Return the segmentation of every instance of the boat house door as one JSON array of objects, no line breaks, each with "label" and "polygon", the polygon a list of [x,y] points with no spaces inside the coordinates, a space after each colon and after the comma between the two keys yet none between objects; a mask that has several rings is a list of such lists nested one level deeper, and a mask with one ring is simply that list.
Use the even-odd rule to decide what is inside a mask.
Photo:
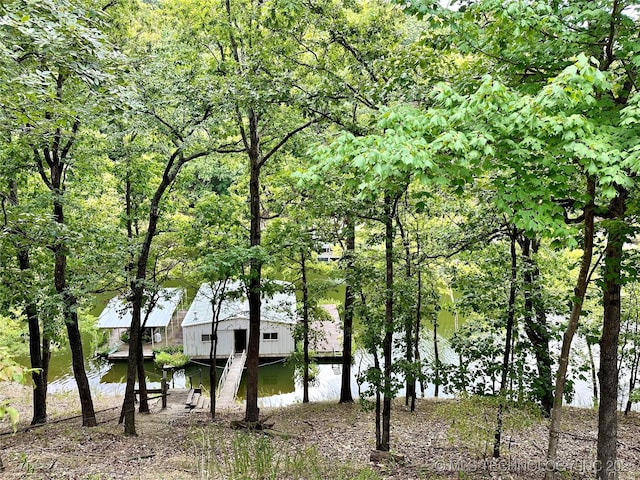
[{"label": "boat house door", "polygon": [[242,329],[240,330],[234,330],[234,349],[236,353],[241,353],[246,350],[247,338],[247,329]]}]

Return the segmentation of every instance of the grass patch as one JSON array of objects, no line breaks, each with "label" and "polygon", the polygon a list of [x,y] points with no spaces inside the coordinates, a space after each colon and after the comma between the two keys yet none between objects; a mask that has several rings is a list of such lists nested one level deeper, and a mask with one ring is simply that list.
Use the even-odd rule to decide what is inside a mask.
[{"label": "grass patch", "polygon": [[349,465],[335,465],[320,456],[316,448],[297,445],[257,433],[236,432],[228,441],[220,439],[212,429],[203,429],[197,435],[194,444],[198,460],[198,474],[200,479],[254,480],[275,480],[285,478],[289,480],[323,480],[329,478],[339,480],[380,480],[378,474],[369,468],[359,468]]},{"label": "grass patch", "polygon": [[459,399],[454,403],[443,403],[436,406],[437,416],[448,421],[450,426],[448,433],[450,441],[455,444],[464,446],[480,458],[486,458],[492,456],[498,411],[501,401],[504,407],[502,437],[505,442],[511,432],[520,432],[545,420],[538,406],[529,403],[521,404],[496,397],[466,396]]}]

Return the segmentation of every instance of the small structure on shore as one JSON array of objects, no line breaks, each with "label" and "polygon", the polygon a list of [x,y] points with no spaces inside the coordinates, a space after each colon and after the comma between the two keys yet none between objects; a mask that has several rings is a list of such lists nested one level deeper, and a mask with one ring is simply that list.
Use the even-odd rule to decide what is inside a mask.
[{"label": "small structure on shore", "polygon": [[[249,304],[242,284],[236,281],[227,283],[222,301],[218,302],[216,298],[219,285],[202,284],[195,297],[182,323],[184,353],[194,359],[209,359],[212,338],[213,306],[220,307],[217,333],[218,341],[216,354],[218,358],[225,359],[231,354],[240,353],[247,349],[249,330]],[[280,358],[288,356],[295,351],[295,343],[293,337],[293,329],[297,323],[295,291],[292,284],[280,281],[268,281],[274,287],[272,295],[263,295],[261,309],[260,358]]]},{"label": "small structure on shore", "polygon": [[[167,331],[172,319],[177,313],[177,309],[184,295],[184,290],[180,288],[161,288],[142,310],[142,322],[149,335],[152,346],[167,344],[167,339],[172,332]],[[130,328],[132,317],[132,310],[130,302],[123,296],[116,296],[109,301],[99,317],[97,325],[98,328],[111,330],[110,346],[116,351],[122,344],[121,338]]]}]

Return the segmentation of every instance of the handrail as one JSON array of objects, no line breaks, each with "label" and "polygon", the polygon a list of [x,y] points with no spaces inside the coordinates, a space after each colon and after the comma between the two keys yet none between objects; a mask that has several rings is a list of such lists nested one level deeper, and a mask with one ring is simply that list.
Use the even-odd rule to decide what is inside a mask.
[{"label": "handrail", "polygon": [[[230,368],[233,363],[234,357],[234,351],[232,351],[225,365],[225,366],[218,383],[218,389],[217,387],[216,397],[219,397],[223,385],[229,372]],[[212,366],[213,369],[216,366]]]},{"label": "handrail", "polygon": [[[233,391],[234,393],[234,398],[236,397],[242,375],[238,375],[235,383]],[[240,358],[240,363],[243,365],[245,361],[247,356],[246,351],[244,349]]]}]

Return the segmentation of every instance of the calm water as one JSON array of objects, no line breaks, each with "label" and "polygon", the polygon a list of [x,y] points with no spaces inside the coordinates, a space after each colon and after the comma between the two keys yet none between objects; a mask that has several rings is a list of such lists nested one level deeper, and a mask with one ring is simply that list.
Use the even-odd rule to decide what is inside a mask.
[{"label": "calm water", "polygon": [[[302,402],[302,382],[295,378],[294,368],[283,361],[262,365],[259,372],[259,392],[261,406],[281,406]],[[124,393],[127,366],[125,361],[115,363],[92,357],[96,347],[96,338],[91,335],[84,335],[83,340],[87,362],[87,373],[92,390],[96,394],[110,395]],[[341,383],[341,365],[322,364],[318,366],[318,374],[309,391],[311,401],[338,400]],[[71,359],[69,349],[63,345],[53,355],[50,373],[50,392],[72,391],[77,390],[71,367]],[[456,329],[454,317],[448,310],[450,298],[444,294],[440,301],[442,306],[439,317],[439,331],[441,335],[439,345],[441,360],[447,363],[457,364],[457,357],[450,347],[447,338],[451,336]],[[192,363],[185,369],[169,373],[170,387],[183,388],[202,383],[209,392],[209,366]],[[356,396],[360,390],[355,377],[374,363],[369,355],[357,352],[352,371],[352,393]],[[576,381],[576,395],[573,404],[586,406],[591,404],[591,388],[588,382]],[[144,363],[149,388],[159,388],[162,372],[150,361]],[[424,340],[421,344],[422,359],[433,360],[433,346],[430,340]],[[238,393],[239,401],[243,401],[246,383],[243,376]],[[426,396],[432,396],[434,391],[433,385],[427,385]],[[18,358],[23,364],[29,365],[29,358]],[[422,333],[431,337],[430,327]],[[340,297],[339,286],[334,296]],[[223,370],[219,366],[218,377]]]},{"label": "calm water", "polygon": [[[294,367],[283,360],[260,365],[258,387],[261,406],[281,406],[302,402],[302,381],[295,378]],[[109,395],[124,393],[127,367],[126,362],[110,362],[104,359],[92,358],[87,361],[87,375],[94,394]],[[341,383],[341,364],[319,364],[317,368],[317,376],[310,386],[309,393],[310,401],[322,401],[335,400],[339,398]],[[169,372],[168,379],[172,388],[183,388],[202,383],[204,388],[210,392],[209,377],[209,365],[192,363],[185,369]],[[70,358],[66,364],[63,360],[66,355],[56,355],[58,361],[54,362],[56,366],[52,371],[50,386],[50,392],[74,391],[77,387],[71,371]],[[357,374],[373,364],[372,358],[366,354],[357,351],[352,369],[352,393],[357,396],[359,387],[356,380]],[[145,368],[149,388],[160,388],[162,372],[150,361],[146,361]],[[456,362],[455,356],[449,347],[446,339],[441,339],[440,347],[444,361]],[[430,342],[423,342],[422,348],[425,360],[432,357]],[[238,394],[238,400],[243,401],[245,396],[246,380],[243,375]],[[429,385],[427,392],[428,397],[433,394],[433,386]],[[217,367],[219,376],[222,372],[222,367]],[[56,353],[61,354],[68,353],[63,350]]]},{"label": "calm water", "polygon": [[[294,378],[294,368],[283,361],[262,365],[259,374],[259,394],[263,405],[284,405],[302,401],[302,383]],[[93,393],[107,395],[124,393],[127,366],[125,362],[111,362],[93,357],[97,341],[93,335],[83,335],[83,343],[87,360],[87,373]],[[325,365],[318,365],[318,374],[316,380],[310,387],[309,393],[311,401],[333,400],[339,398],[341,379],[340,365]],[[50,391],[55,392],[76,390],[76,385],[72,372],[69,348],[63,345],[53,355],[50,368]],[[209,367],[205,365],[191,364],[186,369],[174,372],[169,375],[172,387],[184,388],[194,384],[202,383],[205,389],[210,390],[209,381]],[[439,317],[439,332],[445,337],[449,337],[455,330],[454,316],[448,310],[451,302],[449,296],[444,295],[440,298],[442,307]],[[372,360],[366,355],[357,354],[355,364],[352,368],[352,391],[355,396],[359,390],[356,379],[359,370],[363,370],[372,365]],[[145,363],[145,369],[150,388],[159,388],[162,372],[150,361]],[[340,302],[344,297],[344,286],[338,282],[335,289],[327,293],[326,297],[330,301]],[[440,353],[446,361],[456,362],[456,356],[450,351],[446,338],[441,338]],[[432,344],[425,341],[422,347],[424,358],[432,358]],[[91,315],[98,316],[108,298],[100,299]],[[243,376],[239,389],[238,398],[243,401],[246,384]],[[193,296],[195,288],[187,288],[187,303]],[[29,365],[29,358],[18,358],[23,364]],[[431,385],[429,391],[434,392]],[[222,372],[221,366],[218,373]]]}]

